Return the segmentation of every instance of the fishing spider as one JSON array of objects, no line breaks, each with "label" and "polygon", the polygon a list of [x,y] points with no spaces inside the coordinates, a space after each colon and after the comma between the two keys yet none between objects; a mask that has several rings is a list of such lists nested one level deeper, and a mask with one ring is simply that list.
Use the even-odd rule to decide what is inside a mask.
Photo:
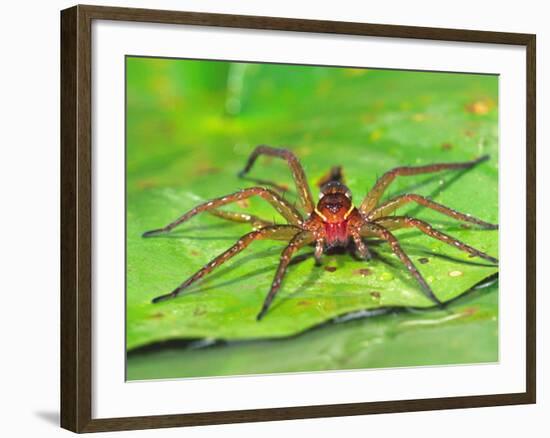
[{"label": "fishing spider", "polygon": [[[404,194],[380,203],[383,193],[396,177],[429,173],[452,169],[466,169],[486,160],[489,156],[483,156],[472,161],[457,163],[443,163],[412,167],[397,167],[385,173],[379,178],[358,207],[353,206],[351,191],[344,185],[338,172],[332,174],[320,188],[320,199],[315,205],[303,168],[295,155],[289,150],[260,145],[251,154],[245,167],[238,175],[242,177],[250,171],[258,156],[265,155],[286,160],[292,173],[300,202],[305,214],[301,214],[295,207],[273,190],[262,187],[251,187],[202,203],[164,227],[144,233],[144,238],[169,232],[199,213],[206,211],[228,220],[253,224],[254,230],[243,236],[233,245],[191,276],[170,293],[153,298],[154,303],[175,297],[195,282],[248,247],[254,240],[263,239],[284,240],[289,242],[282,252],[277,270],[270,289],[257,316],[258,321],[265,315],[279,289],[292,256],[301,247],[312,243],[315,247],[314,254],[316,262],[320,263],[323,252],[332,247],[346,247],[354,250],[359,258],[367,260],[372,257],[364,238],[375,237],[388,242],[393,253],[397,256],[420,285],[426,296],[439,306],[443,305],[409,257],[402,249],[397,239],[391,231],[403,228],[415,228],[427,235],[494,264],[499,264],[497,259],[435,229],[429,223],[412,217],[391,215],[400,207],[409,203],[415,203],[456,219],[490,229],[498,229],[498,225],[487,223],[468,214],[461,213],[417,194]],[[276,224],[249,214],[216,210],[221,206],[248,198],[257,195],[271,204],[286,220],[287,224]]]}]

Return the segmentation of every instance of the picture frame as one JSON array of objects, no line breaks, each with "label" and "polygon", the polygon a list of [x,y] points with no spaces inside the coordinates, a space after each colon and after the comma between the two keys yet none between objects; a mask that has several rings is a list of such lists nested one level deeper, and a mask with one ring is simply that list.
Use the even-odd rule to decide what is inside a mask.
[{"label": "picture frame", "polygon": [[[296,419],[494,406],[536,403],[536,286],[535,282],[536,250],[536,173],[535,139],[536,129],[536,39],[535,35],[514,33],[309,20],[284,18],[136,9],[78,5],[61,12],[61,426],[77,433]],[[106,371],[94,363],[95,330],[94,279],[94,197],[98,195],[93,182],[98,175],[97,158],[93,155],[94,123],[93,72],[95,68],[93,24],[98,22],[125,23],[158,26],[156,31],[163,32],[163,26],[188,26],[203,29],[234,29],[296,33],[313,38],[320,35],[326,37],[352,36],[356,38],[378,38],[396,40],[489,44],[500,47],[514,46],[524,50],[525,63],[522,67],[525,77],[524,100],[525,114],[524,139],[525,167],[521,170],[525,176],[525,207],[521,210],[525,220],[525,283],[524,288],[525,308],[521,341],[524,346],[524,391],[436,397],[321,403],[221,410],[217,409],[164,414],[157,413],[106,417],[93,415],[98,401],[94,397],[97,373]]]}]

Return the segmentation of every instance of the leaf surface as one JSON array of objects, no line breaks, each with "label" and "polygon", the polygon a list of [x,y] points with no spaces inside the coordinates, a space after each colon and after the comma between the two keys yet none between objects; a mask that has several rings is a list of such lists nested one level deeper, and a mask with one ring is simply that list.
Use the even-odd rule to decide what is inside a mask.
[{"label": "leaf surface", "polygon": [[468,293],[449,306],[446,312],[435,309],[422,311],[391,313],[335,324],[329,324],[290,338],[210,344],[204,340],[152,350],[134,352],[128,356],[128,380],[164,379],[182,377],[228,376],[235,375],[375,368],[483,363],[498,361],[498,282],[494,282],[489,286]]},{"label": "leaf surface", "polygon": [[[324,256],[324,267],[315,267],[309,247],[300,251],[299,262],[292,265],[270,310],[260,323],[255,318],[269,289],[284,242],[259,241],[175,299],[152,305],[150,299],[170,291],[251,229],[249,225],[231,223],[203,213],[166,236],[144,239],[142,232],[162,226],[203,201],[256,184],[236,177],[257,143],[288,147],[300,158],[316,197],[317,183],[333,165],[341,165],[357,206],[382,172],[396,166],[469,160],[490,153],[490,160],[466,171],[397,178],[385,198],[408,192],[420,193],[455,209],[494,223],[498,221],[498,169],[497,78],[493,76],[347,69],[295,67],[128,58],[127,71],[127,349],[175,339],[207,339],[240,340],[281,338],[296,335],[341,315],[360,310],[393,307],[427,308],[433,306],[385,243],[372,242],[375,259],[368,262],[355,261],[348,253]],[[412,230],[395,232],[441,301],[451,300],[494,273],[498,268]],[[468,228],[435,212],[409,205],[398,211],[430,221],[434,226],[493,256],[498,256],[498,232]],[[296,201],[294,186],[285,162],[261,157],[249,175],[289,186],[285,198]],[[249,212],[281,224],[284,220],[263,200],[251,199],[249,203],[228,206],[227,210]]]}]

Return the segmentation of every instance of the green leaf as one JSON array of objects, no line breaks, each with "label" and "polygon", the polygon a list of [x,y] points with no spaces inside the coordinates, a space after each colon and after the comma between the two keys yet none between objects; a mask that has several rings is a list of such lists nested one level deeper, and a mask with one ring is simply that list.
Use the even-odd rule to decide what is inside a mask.
[{"label": "green leaf", "polygon": [[[492,222],[498,222],[498,123],[496,107],[498,80],[495,76],[286,66],[129,58],[127,68],[127,349],[131,349],[168,340],[204,338],[230,340],[279,338],[295,335],[341,315],[360,310],[394,306],[423,308],[433,306],[400,262],[383,242],[371,244],[377,257],[369,262],[355,261],[348,253],[325,256],[323,269],[314,265],[309,247],[300,252],[304,259],[290,267],[282,288],[262,322],[254,319],[270,286],[284,242],[257,242],[175,299],[152,305],[150,299],[170,291],[251,229],[245,224],[233,224],[203,213],[166,236],[144,239],[141,233],[164,225],[199,203],[255,184],[236,177],[256,143],[292,148],[303,164],[312,188],[331,166],[341,164],[357,205],[383,172],[395,166],[468,160],[489,153],[491,160],[467,171],[397,178],[385,197],[412,191],[430,197],[448,206]],[[410,230],[395,232],[441,301],[454,299],[498,269],[420,233]],[[498,232],[463,227],[448,217],[410,205],[398,212],[424,218],[440,229],[491,255],[498,256]],[[260,159],[250,175],[289,185],[288,198],[295,200],[290,173],[283,161]],[[227,210],[252,212],[264,218],[284,222],[264,201],[252,199],[248,206],[234,205]]]},{"label": "green leaf", "polygon": [[498,282],[494,282],[489,286],[473,291],[449,305],[447,311],[433,310],[384,314],[337,324],[330,324],[293,337],[279,340],[248,341],[209,345],[205,342],[192,342],[186,345],[175,345],[131,353],[128,357],[127,376],[129,380],[164,379],[180,377],[195,377],[218,376],[373,368],[483,363],[496,362],[498,357]]}]

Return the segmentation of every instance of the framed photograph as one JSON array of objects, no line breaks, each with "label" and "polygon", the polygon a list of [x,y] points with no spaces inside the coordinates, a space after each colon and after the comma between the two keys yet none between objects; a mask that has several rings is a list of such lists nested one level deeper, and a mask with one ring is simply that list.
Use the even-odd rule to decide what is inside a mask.
[{"label": "framed photograph", "polygon": [[535,403],[535,35],[510,33],[88,6],[76,6],[61,12],[61,163],[62,169],[61,426],[76,432],[106,431]]}]

